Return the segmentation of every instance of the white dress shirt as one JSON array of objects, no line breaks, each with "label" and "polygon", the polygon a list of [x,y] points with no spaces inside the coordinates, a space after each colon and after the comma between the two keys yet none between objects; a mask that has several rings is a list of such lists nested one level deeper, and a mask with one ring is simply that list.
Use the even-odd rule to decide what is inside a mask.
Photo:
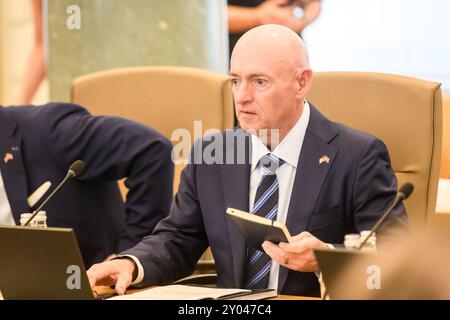
[{"label": "white dress shirt", "polygon": [[15,225],[15,223],[9,201],[7,197],[5,188],[1,172],[0,170],[0,225]]},{"label": "white dress shirt", "polygon": [[[295,125],[272,152],[267,148],[257,136],[251,135],[252,143],[251,176],[250,177],[249,208],[253,207],[254,202],[258,185],[262,177],[262,166],[257,164],[263,156],[270,153],[285,161],[283,165],[279,167],[276,173],[279,186],[279,195],[277,219],[276,220],[284,224],[286,223],[287,215],[297,168],[299,158],[304,139],[310,116],[310,107],[307,101],[305,100],[303,113]],[[279,264],[272,260],[271,268],[269,276],[268,288],[277,289],[278,285]]]}]

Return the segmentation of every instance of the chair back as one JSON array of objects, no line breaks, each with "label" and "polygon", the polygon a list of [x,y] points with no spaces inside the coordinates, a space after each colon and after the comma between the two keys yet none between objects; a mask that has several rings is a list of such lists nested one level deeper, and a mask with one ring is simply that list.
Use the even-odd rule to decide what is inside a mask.
[{"label": "chair back", "polygon": [[412,228],[423,227],[435,212],[437,190],[441,157],[442,123],[442,96],[439,83],[425,81],[417,79],[395,75],[375,73],[355,72],[320,72],[314,74],[312,88],[307,99],[313,103],[319,110],[332,120],[369,133],[379,138],[386,144],[390,154],[392,166],[398,179],[399,186],[406,182],[414,184],[414,192],[405,203]]},{"label": "chair back", "polygon": [[[234,121],[233,106],[229,76],[194,68],[169,66],[159,67],[136,67],[116,69],[98,72],[80,77],[74,80],[72,86],[72,101],[85,107],[94,115],[113,115],[127,118],[148,125],[162,134],[170,140],[176,129],[181,129],[178,133],[190,133],[191,141],[184,141],[185,145],[189,147],[208,129],[216,129],[221,131],[233,127]],[[178,190],[179,178],[184,164],[175,164],[174,192]],[[202,121],[197,123],[197,128],[194,128],[194,121]],[[180,141],[172,141],[176,144]]]}]

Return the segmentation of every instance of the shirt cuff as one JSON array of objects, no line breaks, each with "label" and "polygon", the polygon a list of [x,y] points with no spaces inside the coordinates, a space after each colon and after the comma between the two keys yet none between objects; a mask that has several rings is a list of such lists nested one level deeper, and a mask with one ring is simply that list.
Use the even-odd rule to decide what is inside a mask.
[{"label": "shirt cuff", "polygon": [[132,285],[136,285],[142,282],[144,277],[144,269],[141,263],[137,257],[133,255],[129,255],[128,254],[124,255],[120,255],[113,258],[120,258],[127,257],[133,260],[135,263],[137,267],[137,274],[136,279],[130,284]]}]

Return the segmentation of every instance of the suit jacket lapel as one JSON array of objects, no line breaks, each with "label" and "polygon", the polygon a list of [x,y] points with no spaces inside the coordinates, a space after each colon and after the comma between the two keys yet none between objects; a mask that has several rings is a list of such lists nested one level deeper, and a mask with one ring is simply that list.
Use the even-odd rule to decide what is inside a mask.
[{"label": "suit jacket lapel", "polygon": [[[308,125],[298,163],[287,217],[286,226],[292,235],[296,235],[305,230],[309,221],[317,201],[323,184],[337,154],[338,149],[328,143],[338,134],[337,129],[310,104],[311,110],[310,120]],[[283,287],[287,277],[288,269],[280,266],[279,279],[278,287],[280,292]],[[326,156],[330,159],[328,164],[327,162],[318,163],[322,156]]]},{"label": "suit jacket lapel", "polygon": [[26,174],[22,159],[21,148],[21,138],[17,132],[17,125],[6,114],[4,110],[0,110],[0,168],[6,191],[13,215],[17,223],[19,222],[21,213],[29,212],[29,208],[26,201],[27,197],[27,185]]},{"label": "suit jacket lapel", "polygon": [[[244,164],[229,164],[221,165],[221,170],[224,194],[225,206],[225,210],[229,207],[249,212],[249,198],[250,176],[250,154],[251,146],[250,139],[246,139],[245,150],[241,148],[236,149],[236,144],[228,144],[225,152],[233,152],[237,154],[244,151],[245,159]],[[244,238],[231,219],[227,215],[226,220],[231,249],[233,266],[233,271],[235,279],[235,287],[243,287],[246,267],[246,253],[247,249],[246,242]],[[230,139],[230,135],[227,133],[227,139]]]}]

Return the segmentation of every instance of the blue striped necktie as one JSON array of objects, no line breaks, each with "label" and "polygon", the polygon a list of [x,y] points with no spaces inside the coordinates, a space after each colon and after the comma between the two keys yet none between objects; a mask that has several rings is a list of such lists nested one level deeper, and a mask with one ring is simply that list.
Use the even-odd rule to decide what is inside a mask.
[{"label": "blue striped necktie", "polygon": [[[267,218],[267,219],[276,220],[278,209],[279,187],[276,172],[276,170],[285,162],[272,154],[268,154],[261,158],[259,163],[262,165],[263,175],[257,189],[254,204],[252,210],[253,214]],[[269,274],[271,266],[271,258],[262,251],[253,248],[249,248],[248,253],[246,276],[246,288],[252,289],[263,288],[267,288],[269,279]]]}]

